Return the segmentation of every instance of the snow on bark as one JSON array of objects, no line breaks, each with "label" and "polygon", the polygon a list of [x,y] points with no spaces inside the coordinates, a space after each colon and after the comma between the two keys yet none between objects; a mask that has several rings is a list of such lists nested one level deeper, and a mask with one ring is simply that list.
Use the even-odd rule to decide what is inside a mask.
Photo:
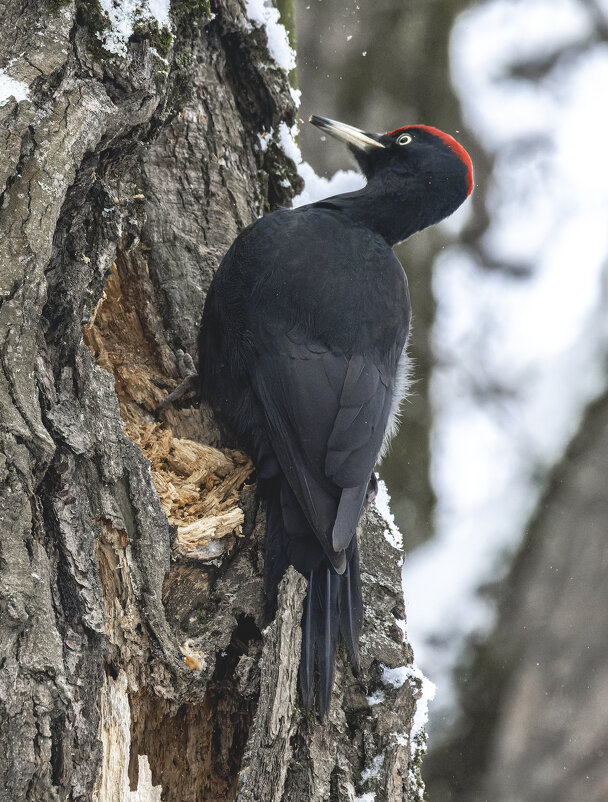
[{"label": "snow on bark", "polygon": [[360,533],[366,620],[362,635],[362,675],[355,680],[341,655],[328,725],[301,710],[296,688],[302,579],[290,572],[274,625],[267,613],[263,589],[264,510],[258,508],[247,460],[228,449],[208,409],[168,407],[157,417],[155,407],[184,376],[184,354],[193,354],[204,296],[220,259],[238,232],[266,209],[289,203],[302,181],[278,147],[259,148],[258,132],[294,126],[295,110],[284,70],[270,69],[258,27],[249,31],[240,2],[171,4],[176,23],[162,60],[157,57],[155,30],[140,30],[125,41],[127,59],[107,51],[96,36],[107,20],[92,3],[23,4],[10,0],[0,9],[0,25],[15,34],[0,41],[0,63],[29,88],[29,100],[10,97],[0,108],[0,364],[0,500],[2,535],[0,567],[0,635],[5,651],[0,683],[0,728],[6,748],[0,756],[0,786],[11,801],[118,799],[216,800],[236,798],[242,772],[264,778],[265,743],[283,744],[273,757],[277,772],[276,798],[294,802],[375,792],[377,800],[405,799],[414,792],[409,749],[390,734],[409,732],[415,704],[410,684],[386,689],[384,701],[370,707],[366,699],[381,688],[380,664],[395,667],[412,661],[403,637],[399,555],[382,537],[383,526],[371,512]]}]

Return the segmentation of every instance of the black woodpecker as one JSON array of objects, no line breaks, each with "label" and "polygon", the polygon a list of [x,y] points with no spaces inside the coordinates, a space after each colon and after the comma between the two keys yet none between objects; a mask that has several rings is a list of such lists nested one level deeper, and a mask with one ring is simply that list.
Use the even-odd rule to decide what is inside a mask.
[{"label": "black woodpecker", "polygon": [[200,387],[202,396],[256,460],[259,494],[266,499],[268,520],[265,552],[266,594],[271,601],[289,563],[309,579],[302,624],[300,684],[304,704],[312,708],[315,697],[315,661],[318,673],[317,707],[321,718],[328,712],[333,682],[335,653],[341,634],[355,673],[359,667],[359,637],[363,616],[356,529],[366,498],[375,488],[374,467],[396,428],[396,415],[405,390],[406,364],[405,348],[411,316],[407,278],[391,247],[453,213],[470,194],[473,184],[471,161],[466,151],[450,136],[428,125],[411,125],[383,134],[367,133],[348,125],[313,115],[310,122],[349,146],[367,180],[365,188],[291,210],[281,209],[255,221],[237,237],[221,263],[206,298],[199,340]]}]

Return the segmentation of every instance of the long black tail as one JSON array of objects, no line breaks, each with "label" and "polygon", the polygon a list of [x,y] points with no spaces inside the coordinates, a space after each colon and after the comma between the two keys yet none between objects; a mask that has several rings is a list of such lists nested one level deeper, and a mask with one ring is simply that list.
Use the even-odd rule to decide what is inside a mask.
[{"label": "long black tail", "polygon": [[281,474],[279,466],[271,452],[261,452],[258,456],[258,490],[267,502],[267,527],[265,557],[266,596],[269,602],[274,603],[279,583],[287,566],[291,564],[309,579],[302,621],[302,644],[300,668],[300,685],[303,702],[308,708],[313,707],[315,695],[315,665],[318,672],[318,711],[323,718],[329,709],[334,675],[335,655],[341,635],[344,640],[350,662],[355,673],[359,672],[359,639],[363,614],[357,542],[356,535],[347,550],[347,566],[344,574],[338,575],[324,556],[320,543],[312,531],[289,485]]},{"label": "long black tail", "polygon": [[363,613],[357,544],[355,539],[346,570],[343,575],[339,575],[326,563],[314,569],[310,573],[302,623],[302,646],[300,668],[300,683],[303,702],[308,708],[313,706],[314,696],[315,656],[318,669],[318,710],[321,717],[325,717],[329,709],[334,676],[335,656],[340,634],[344,640],[351,665],[356,674],[359,670],[359,639]]}]

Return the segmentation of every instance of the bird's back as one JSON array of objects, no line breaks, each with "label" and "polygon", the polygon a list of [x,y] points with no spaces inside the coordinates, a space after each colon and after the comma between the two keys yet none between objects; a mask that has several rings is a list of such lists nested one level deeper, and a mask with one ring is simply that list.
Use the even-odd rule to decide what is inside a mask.
[{"label": "bird's back", "polygon": [[250,326],[270,315],[283,323],[303,323],[309,334],[332,348],[340,348],[349,356],[355,352],[375,350],[379,356],[392,349],[396,331],[408,325],[409,313],[409,300],[404,272],[390,247],[380,236],[364,226],[354,223],[339,211],[314,205],[291,211],[280,211],[261,220],[250,233],[259,236],[259,248],[252,247],[251,254],[259,263],[252,268],[259,270],[259,278],[253,287],[250,309]]},{"label": "bird's back", "polygon": [[295,210],[281,210],[257,221],[238,237],[220,266],[206,301],[200,340],[201,393],[228,422],[237,439],[254,454],[259,473],[259,485],[268,502],[267,589],[271,597],[286,566],[292,564],[309,578],[310,587],[304,628],[303,693],[310,698],[315,654],[327,677],[321,683],[324,710],[328,706],[336,644],[341,631],[354,664],[358,659],[358,636],[362,612],[355,530],[395,399],[397,373],[409,326],[409,299],[404,271],[387,243],[377,234],[323,204]]}]

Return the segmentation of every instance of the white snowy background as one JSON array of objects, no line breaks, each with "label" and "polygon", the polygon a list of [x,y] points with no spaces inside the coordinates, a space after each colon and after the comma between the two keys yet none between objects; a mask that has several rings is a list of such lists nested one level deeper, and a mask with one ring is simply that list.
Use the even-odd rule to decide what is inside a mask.
[{"label": "white snowy background", "polygon": [[[489,268],[464,247],[451,247],[435,264],[434,291],[438,305],[434,341],[438,364],[432,383],[435,422],[433,440],[433,481],[437,497],[437,537],[407,557],[404,572],[409,635],[420,667],[438,687],[430,721],[451,712],[454,699],[450,673],[469,634],[490,627],[494,609],[476,589],[502,576],[537,501],[550,468],[560,457],[579,424],[584,406],[606,386],[608,341],[608,150],[604,143],[608,125],[608,47],[604,44],[576,48],[593,36],[593,5],[564,0],[495,0],[474,7],[458,19],[451,38],[452,77],[468,124],[495,159],[490,197],[491,224],[482,245],[493,262],[529,269],[529,277]],[[567,49],[543,78],[535,82],[509,77],[511,67],[529,59],[548,58]],[[453,230],[467,218],[466,206],[448,225]],[[608,16],[608,3],[604,0],[602,12]]]}]

